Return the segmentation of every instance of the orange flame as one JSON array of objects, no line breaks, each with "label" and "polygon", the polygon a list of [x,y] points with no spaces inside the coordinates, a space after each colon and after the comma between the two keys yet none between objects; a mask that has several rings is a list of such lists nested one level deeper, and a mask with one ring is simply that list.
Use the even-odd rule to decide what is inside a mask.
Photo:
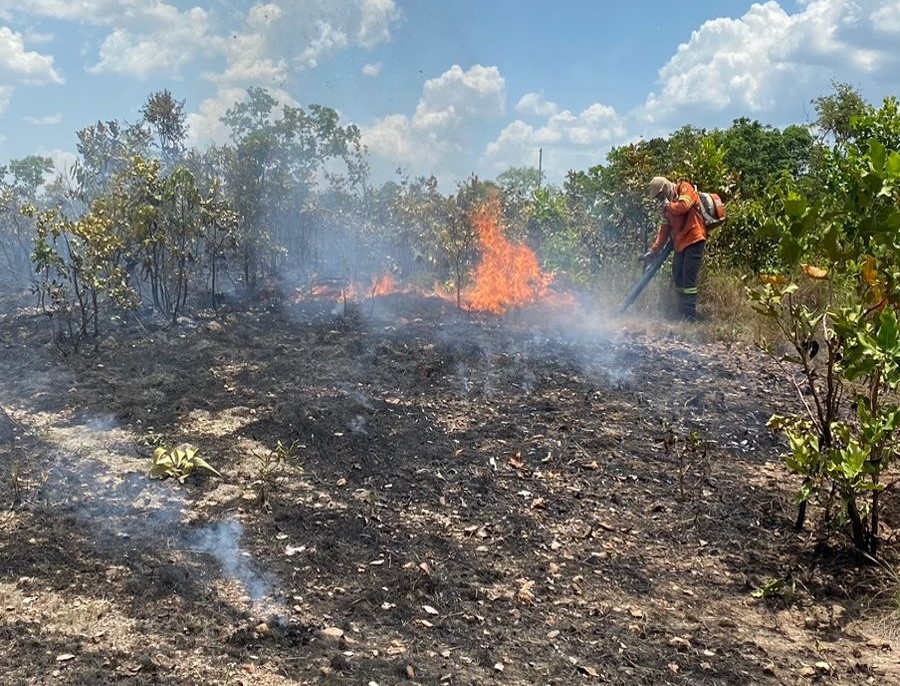
[{"label": "orange flame", "polygon": [[482,251],[482,262],[477,265],[473,274],[473,285],[467,294],[467,299],[472,309],[498,314],[502,314],[510,309],[534,304],[548,295],[554,275],[542,273],[535,252],[525,245],[510,243],[503,234],[500,224],[500,204],[498,198],[491,198],[473,213],[472,220],[477,230]]},{"label": "orange flame", "polygon": [[371,293],[372,297],[377,297],[387,295],[394,292],[397,288],[396,281],[392,274],[387,273],[379,277],[374,277],[372,284]]}]

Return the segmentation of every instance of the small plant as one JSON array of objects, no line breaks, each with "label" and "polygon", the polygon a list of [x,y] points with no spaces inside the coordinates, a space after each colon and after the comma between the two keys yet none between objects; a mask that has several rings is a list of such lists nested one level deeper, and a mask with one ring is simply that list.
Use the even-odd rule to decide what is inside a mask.
[{"label": "small plant", "polygon": [[779,601],[789,606],[795,599],[797,595],[797,583],[792,574],[788,573],[784,578],[770,579],[751,592],[751,597],[769,602]]},{"label": "small plant", "polygon": [[296,456],[300,444],[295,440],[288,446],[279,441],[274,449],[256,454],[258,464],[256,485],[256,502],[264,507],[268,506],[275,483],[285,464]]},{"label": "small plant", "polygon": [[678,500],[682,502],[685,498],[685,478],[691,466],[699,466],[702,470],[702,474],[695,486],[699,485],[700,481],[709,478],[708,442],[702,439],[698,431],[692,430],[685,436],[679,434],[668,421],[663,421],[663,428],[665,435],[663,442],[663,449],[668,456],[674,453],[678,464],[677,480],[678,484]]},{"label": "small plant", "polygon": [[152,465],[149,474],[151,478],[175,478],[182,484],[196,469],[203,469],[221,477],[221,473],[214,468],[197,454],[197,449],[189,446],[176,448],[168,448],[160,446],[155,449],[152,459]]},{"label": "small plant", "polygon": [[156,447],[161,446],[164,442],[164,437],[156,432],[151,428],[144,434],[138,437],[135,442],[139,445],[145,447]]}]

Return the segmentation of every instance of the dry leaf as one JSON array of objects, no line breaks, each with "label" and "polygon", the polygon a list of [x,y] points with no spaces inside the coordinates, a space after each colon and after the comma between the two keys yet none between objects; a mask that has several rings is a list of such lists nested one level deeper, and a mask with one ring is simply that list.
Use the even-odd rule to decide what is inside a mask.
[{"label": "dry leaf", "polygon": [[521,453],[517,453],[517,454],[509,458],[508,462],[509,466],[514,469],[519,470],[524,467],[524,463],[521,457]]},{"label": "dry leaf", "polygon": [[62,653],[57,656],[56,659],[57,662],[64,662],[69,661],[75,658],[75,655],[68,653]]},{"label": "dry leaf", "polygon": [[543,508],[545,505],[545,499],[541,497],[538,497],[532,501],[531,506],[533,508]]},{"label": "dry leaf", "polygon": [[431,615],[439,615],[439,614],[438,610],[433,607],[429,605],[423,605],[422,608],[425,612]]},{"label": "dry leaf", "polygon": [[517,597],[519,601],[525,604],[532,604],[535,600],[535,596],[533,591],[535,583],[536,582],[523,579],[518,580],[520,581],[521,585],[517,593]]},{"label": "dry leaf", "polygon": [[763,274],[759,276],[762,283],[773,285],[783,285],[789,282],[786,276],[775,274]]},{"label": "dry leaf", "polygon": [[805,274],[811,278],[819,280],[826,278],[828,273],[825,269],[811,265],[805,264],[801,264],[802,267]]},{"label": "dry leaf", "polygon": [[503,663],[502,662],[498,662],[493,666],[494,670],[499,672],[503,672],[505,668]]},{"label": "dry leaf", "polygon": [[594,668],[589,666],[583,665],[579,665],[577,669],[582,673],[591,677],[595,678],[599,678],[599,672]]},{"label": "dry leaf", "polygon": [[548,639],[553,639],[559,636],[561,632],[558,630],[552,630],[546,634]]},{"label": "dry leaf", "polygon": [[405,673],[406,677],[410,680],[414,679],[416,674],[415,670],[413,666],[408,664],[405,669]]}]

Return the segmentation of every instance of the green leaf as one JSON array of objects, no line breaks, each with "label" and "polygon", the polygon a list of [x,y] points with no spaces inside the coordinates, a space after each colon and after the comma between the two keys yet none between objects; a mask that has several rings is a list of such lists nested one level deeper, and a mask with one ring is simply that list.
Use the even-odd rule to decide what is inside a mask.
[{"label": "green leaf", "polygon": [[806,200],[802,197],[792,193],[784,202],[785,212],[792,219],[798,219],[803,216],[808,207]]},{"label": "green leaf", "polygon": [[215,474],[220,477],[223,475],[214,468],[202,458],[195,456],[193,459],[193,464],[197,467],[207,470]]},{"label": "green leaf", "polygon": [[892,179],[900,179],[900,152],[894,150],[887,158],[884,169],[885,176]]},{"label": "green leaf", "polygon": [[898,345],[898,324],[896,314],[892,308],[885,308],[881,313],[879,320],[879,324],[876,339],[878,347],[881,351],[888,354],[894,351]]},{"label": "green leaf", "polygon": [[884,145],[878,140],[874,138],[870,140],[869,145],[868,155],[872,169],[880,176],[883,172],[885,167],[886,155],[886,151]]}]

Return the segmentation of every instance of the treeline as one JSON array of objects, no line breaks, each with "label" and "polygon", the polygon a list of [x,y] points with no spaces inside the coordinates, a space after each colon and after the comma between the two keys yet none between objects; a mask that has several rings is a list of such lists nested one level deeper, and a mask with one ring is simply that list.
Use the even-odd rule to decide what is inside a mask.
[{"label": "treeline", "polygon": [[643,195],[648,178],[658,174],[690,179],[705,189],[718,191],[729,201],[731,217],[709,246],[714,264],[756,271],[776,268],[792,256],[775,252],[772,236],[759,231],[768,218],[774,190],[796,181],[814,189],[828,170],[827,146],[858,134],[849,127],[854,116],[880,113],[849,87],[838,84],[833,94],[817,99],[815,126],[790,126],[781,130],[744,118],[727,128],[709,131],[686,126],[665,137],[615,148],[603,164],[569,173],[561,186],[547,185],[535,168],[512,168],[491,181],[468,177],[450,195],[441,191],[436,178],[399,175],[396,181],[374,186],[358,128],[342,124],[335,110],[317,105],[305,109],[277,102],[265,89],[254,88],[221,119],[230,134],[228,142],[204,150],[188,149],[185,105],[166,90],[149,96],[137,122],[101,121],[77,132],[78,160],[71,174],[46,181],[53,168],[49,159],[32,156],[0,168],[0,282],[33,285],[59,336],[72,344],[98,334],[106,311],[151,307],[173,321],[197,305],[216,307],[222,292],[273,289],[286,279],[295,284],[316,274],[351,280],[389,272],[402,281],[462,291],[480,251],[471,219],[473,210],[489,196],[499,197],[507,234],[534,247],[544,267],[568,282],[589,288],[641,252],[651,239],[655,218]]}]

